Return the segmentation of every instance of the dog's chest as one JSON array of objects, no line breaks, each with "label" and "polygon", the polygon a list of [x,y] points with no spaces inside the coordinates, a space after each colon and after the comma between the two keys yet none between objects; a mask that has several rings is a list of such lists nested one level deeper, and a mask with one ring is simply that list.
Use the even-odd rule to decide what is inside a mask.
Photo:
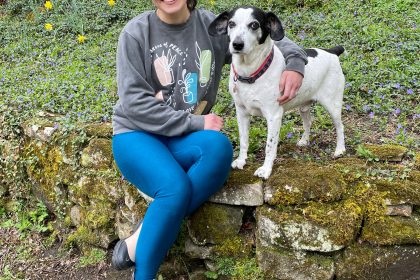
[{"label": "dog's chest", "polygon": [[265,108],[270,107],[269,104],[276,104],[276,101],[279,96],[279,86],[281,74],[281,67],[280,69],[273,67],[274,72],[270,69],[266,72],[252,84],[236,80],[232,72],[230,76],[229,90],[237,106],[240,106],[246,110],[250,115],[261,116]]}]

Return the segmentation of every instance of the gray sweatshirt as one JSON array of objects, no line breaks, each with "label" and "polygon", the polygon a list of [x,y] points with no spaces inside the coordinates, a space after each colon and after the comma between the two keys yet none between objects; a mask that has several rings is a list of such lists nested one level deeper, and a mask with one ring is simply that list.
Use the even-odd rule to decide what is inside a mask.
[{"label": "gray sweatshirt", "polygon": [[[207,100],[207,105],[202,114],[207,114],[214,105],[219,84],[223,65],[230,63],[231,59],[228,49],[228,36],[213,37],[208,34],[207,28],[215,17],[211,12],[201,9],[194,9],[186,23],[178,25],[169,25],[160,20],[154,11],[145,12],[129,21],[120,34],[117,52],[117,68],[118,100],[115,106],[112,121],[114,135],[126,132],[139,130],[167,136],[175,136],[204,129],[204,116],[191,114],[202,100]],[[285,37],[284,39],[275,43],[282,51],[286,61],[286,69],[296,71],[304,74],[304,69],[307,59],[305,52],[295,44]]]}]

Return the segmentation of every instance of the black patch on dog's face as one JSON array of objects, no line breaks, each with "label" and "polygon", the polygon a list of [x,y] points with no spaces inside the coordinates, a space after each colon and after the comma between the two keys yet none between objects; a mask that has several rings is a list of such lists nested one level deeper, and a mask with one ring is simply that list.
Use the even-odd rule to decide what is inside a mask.
[{"label": "black patch on dog's face", "polygon": [[276,15],[274,13],[270,12],[265,13],[264,11],[258,8],[254,7],[249,7],[253,9],[252,16],[259,22],[261,30],[262,30],[262,35],[260,39],[259,40],[259,44],[261,44],[265,42],[266,38],[270,35],[270,37],[274,40],[278,41],[284,38],[284,31],[280,21]]},{"label": "black patch on dog's face", "polygon": [[270,33],[270,31],[268,27],[268,23],[266,17],[266,13],[263,11],[259,9],[254,7],[249,7],[253,9],[252,16],[259,22],[262,33],[261,38],[259,38],[259,44],[263,44]]},{"label": "black patch on dog's face", "polygon": [[308,57],[310,57],[314,58],[318,56],[318,52],[314,49],[304,49],[307,54]]}]

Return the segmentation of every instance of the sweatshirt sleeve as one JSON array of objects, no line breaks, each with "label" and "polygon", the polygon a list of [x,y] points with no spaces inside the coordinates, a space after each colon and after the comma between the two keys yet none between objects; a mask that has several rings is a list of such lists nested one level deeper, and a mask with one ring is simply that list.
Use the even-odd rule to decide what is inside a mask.
[{"label": "sweatshirt sleeve", "polygon": [[155,91],[149,83],[145,80],[146,75],[145,66],[142,56],[142,48],[138,41],[131,35],[127,31],[123,30],[119,38],[117,52],[117,80],[119,100],[124,116],[139,130],[167,136],[175,136],[194,131],[201,130],[204,128],[204,116],[194,115],[190,113],[182,111],[177,111],[162,101],[155,98]]},{"label": "sweatshirt sleeve", "polygon": [[286,70],[298,72],[304,76],[305,65],[308,63],[307,55],[306,52],[292,41],[286,37],[279,41],[275,41],[276,46],[281,50],[285,59],[286,65]]}]

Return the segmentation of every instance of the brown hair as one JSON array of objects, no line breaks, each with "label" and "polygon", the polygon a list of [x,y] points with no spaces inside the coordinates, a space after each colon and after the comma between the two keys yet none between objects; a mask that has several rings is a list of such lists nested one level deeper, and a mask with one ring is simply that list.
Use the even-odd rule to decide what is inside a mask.
[{"label": "brown hair", "polygon": [[194,10],[197,3],[197,0],[187,0],[187,4],[188,8],[190,11]]}]

